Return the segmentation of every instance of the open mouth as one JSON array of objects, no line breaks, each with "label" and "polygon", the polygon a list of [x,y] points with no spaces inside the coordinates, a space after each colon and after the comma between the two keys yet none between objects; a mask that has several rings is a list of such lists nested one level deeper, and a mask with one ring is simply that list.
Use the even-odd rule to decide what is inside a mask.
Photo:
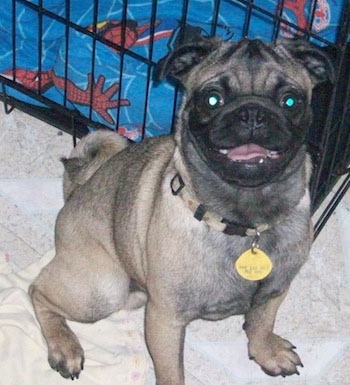
[{"label": "open mouth", "polygon": [[235,148],[230,148],[220,149],[219,153],[226,156],[226,157],[235,162],[258,163],[264,163],[265,160],[278,160],[282,153],[282,151],[274,150],[267,149],[263,147],[253,143],[249,143]]}]

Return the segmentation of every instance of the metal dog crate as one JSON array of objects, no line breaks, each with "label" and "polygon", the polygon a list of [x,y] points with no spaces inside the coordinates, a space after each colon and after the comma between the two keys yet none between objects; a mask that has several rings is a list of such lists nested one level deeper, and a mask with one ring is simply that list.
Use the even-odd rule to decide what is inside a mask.
[{"label": "metal dog crate", "polygon": [[[344,179],[327,208],[323,212],[315,227],[316,237],[350,185],[349,167],[350,159],[350,48],[349,43],[350,21],[350,10],[349,1],[305,0],[213,0],[207,3],[196,0],[86,0],[4,0],[0,12],[0,98],[3,102],[7,113],[18,108],[47,122],[72,135],[74,141],[91,130],[99,128],[113,129],[136,140],[141,140],[147,136],[166,133],[155,120],[167,109],[164,120],[170,131],[173,124],[178,100],[181,96],[176,88],[166,84],[163,95],[153,81],[152,74],[156,62],[179,44],[196,38],[199,34],[207,36],[219,35],[228,40],[238,40],[244,37],[274,41],[281,37],[297,35],[310,40],[328,52],[334,61],[336,69],[336,81],[334,85],[327,83],[316,88],[313,97],[314,123],[310,130],[308,142],[314,165],[311,189],[314,212],[329,194],[340,178]],[[138,95],[131,102],[124,95],[131,89],[128,82],[131,78]],[[136,136],[129,130],[133,117],[137,114]],[[113,75],[111,80],[104,74],[103,69],[108,69]],[[123,120],[130,109],[129,120],[126,124]],[[337,21],[330,21],[333,14],[338,14]],[[152,124],[156,129],[147,131]],[[84,66],[89,68],[83,73]],[[142,66],[142,78],[139,73]],[[142,88],[137,88],[142,82]]]}]

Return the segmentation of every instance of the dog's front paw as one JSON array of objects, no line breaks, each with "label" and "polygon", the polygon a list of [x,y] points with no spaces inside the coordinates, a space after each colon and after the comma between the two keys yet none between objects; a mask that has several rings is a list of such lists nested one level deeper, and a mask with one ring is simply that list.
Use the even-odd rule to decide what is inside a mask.
[{"label": "dog's front paw", "polygon": [[288,341],[272,333],[265,338],[255,341],[251,341],[248,346],[249,353],[249,357],[259,364],[264,372],[269,375],[274,376],[280,375],[284,377],[288,375],[299,374],[298,370],[298,366],[304,367],[299,357],[294,351],[295,347]]},{"label": "dog's front paw", "polygon": [[64,343],[59,342],[55,344],[51,344],[49,348],[48,360],[51,368],[57,371],[65,378],[78,379],[81,371],[83,370],[84,360],[84,353],[79,343],[76,343],[73,339],[68,343]]}]

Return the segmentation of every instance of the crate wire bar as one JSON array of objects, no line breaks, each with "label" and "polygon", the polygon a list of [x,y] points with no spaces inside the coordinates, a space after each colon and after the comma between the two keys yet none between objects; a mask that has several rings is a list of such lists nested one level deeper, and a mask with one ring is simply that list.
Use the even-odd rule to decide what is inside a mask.
[{"label": "crate wire bar", "polygon": [[[77,17],[78,0],[5,0],[5,4],[0,11],[0,41],[4,30],[10,31],[11,46],[11,72],[6,71],[0,66],[0,99],[4,102],[5,112],[9,113],[16,107],[72,135],[74,141],[92,130],[106,128],[125,134],[121,129],[125,126],[125,113],[130,105],[123,95],[130,88],[128,81],[135,74],[128,72],[131,65],[137,71],[144,66],[144,79],[135,111],[140,116],[136,126],[139,136],[136,140],[142,140],[146,137],[168,132],[147,131],[150,121],[156,127],[161,125],[150,120],[149,108],[161,109],[166,105],[169,110],[168,129],[173,127],[181,93],[175,86],[167,98],[154,98],[154,90],[158,87],[153,81],[153,70],[158,60],[159,24],[164,15],[164,1],[149,0],[143,7],[145,14],[141,21],[130,21],[131,11],[146,1],[126,0],[90,0],[90,18]],[[341,18],[333,40],[318,33],[313,28],[320,5],[325,0],[298,0],[300,4],[309,4],[309,17],[304,17],[307,23],[301,26],[285,15],[285,10],[292,0],[276,0],[274,9],[264,6],[268,3],[261,0],[212,0],[212,11],[202,23],[193,23],[193,4],[200,0],[168,1],[169,11],[180,7],[177,27],[172,30],[166,48],[172,49],[200,31],[205,36],[223,35],[234,40],[244,37],[250,38],[259,18],[269,25],[271,32],[267,39],[274,42],[287,30],[291,34],[301,35],[330,52],[336,65],[336,83],[316,89],[315,122],[309,134],[309,150],[313,159],[314,169],[310,188],[314,213],[342,177],[342,182],[330,201],[319,217],[315,227],[315,238],[317,236],[350,186],[349,168],[350,160],[350,49],[349,45],[350,23],[350,2],[345,0],[340,11]],[[23,36],[19,24],[25,15],[35,15],[35,24],[38,30],[34,32],[36,45],[31,53],[32,71],[28,73],[36,87],[29,87],[21,77],[24,62],[19,55]],[[81,38],[82,45],[88,43],[89,51],[89,75],[85,84],[72,84],[72,49],[78,49],[71,44],[77,35]],[[63,44],[57,54],[62,61],[58,78],[56,67],[48,70],[46,59],[47,37],[49,32],[45,27],[55,25],[62,34]],[[101,20],[100,12],[108,4],[116,6],[116,19]],[[109,82],[101,73],[101,67],[112,68],[116,74],[117,84]],[[59,98],[54,98],[46,92],[51,84],[59,85]],[[102,112],[98,108],[96,98],[113,96],[104,100],[107,106]],[[230,17],[226,14],[222,17],[223,7],[232,7],[231,25],[225,23]],[[148,31],[147,44],[132,35],[139,33],[142,39],[144,30]],[[76,104],[72,103],[72,97],[77,98],[78,93],[80,98]],[[235,17],[238,11],[243,14],[242,20]],[[115,28],[113,39],[109,28]],[[3,20],[6,8],[7,24]],[[47,76],[53,77],[47,86]],[[100,52],[108,52],[104,57]],[[0,51],[0,64],[3,59]],[[237,25],[240,29],[237,35]]]}]

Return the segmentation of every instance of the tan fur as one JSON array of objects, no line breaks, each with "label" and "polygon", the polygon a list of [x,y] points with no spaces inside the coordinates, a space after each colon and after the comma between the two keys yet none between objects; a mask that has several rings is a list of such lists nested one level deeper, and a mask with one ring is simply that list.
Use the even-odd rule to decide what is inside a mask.
[{"label": "tan fur", "polygon": [[[83,185],[96,171],[104,162],[123,149],[128,145],[127,139],[111,131],[95,131],[84,137],[80,140],[71,152],[68,158],[62,158],[61,160],[65,166],[65,170],[63,180],[63,186],[64,200],[66,200],[77,185]],[[71,176],[73,173],[73,179]]]}]

